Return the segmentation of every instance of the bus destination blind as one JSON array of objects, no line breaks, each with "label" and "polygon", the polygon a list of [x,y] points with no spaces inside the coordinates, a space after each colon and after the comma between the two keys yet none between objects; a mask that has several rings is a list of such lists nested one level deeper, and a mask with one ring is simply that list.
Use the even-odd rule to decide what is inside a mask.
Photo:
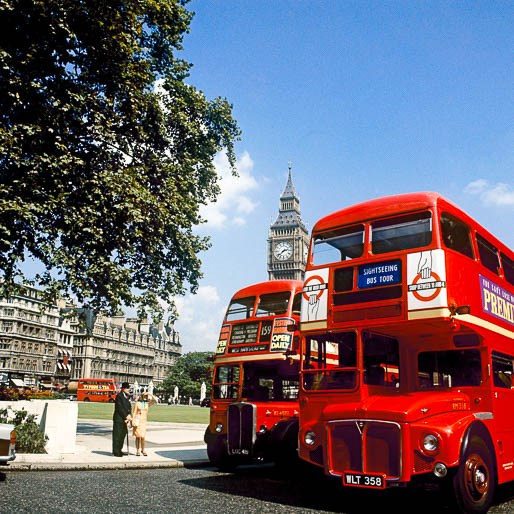
[{"label": "bus destination blind", "polygon": [[357,283],[359,289],[364,289],[372,287],[376,287],[397,284],[401,282],[401,260],[394,260],[392,261],[375,263],[363,265],[358,267],[358,279]]},{"label": "bus destination blind", "polygon": [[256,344],[258,339],[259,331],[259,323],[251,322],[253,323],[247,323],[237,324],[232,326],[232,331],[230,339],[230,346]]}]

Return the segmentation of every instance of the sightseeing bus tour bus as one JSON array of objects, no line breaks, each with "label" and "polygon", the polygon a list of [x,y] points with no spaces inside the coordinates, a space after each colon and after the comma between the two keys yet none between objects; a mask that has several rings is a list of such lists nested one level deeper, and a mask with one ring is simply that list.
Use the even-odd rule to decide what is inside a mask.
[{"label": "sightseeing bus tour bus", "polygon": [[514,395],[513,372],[514,350],[514,253],[456,206],[436,193],[415,193],[377,199],[343,209],[318,221],[313,230],[301,304],[302,369],[301,373],[299,457],[324,469],[326,474],[339,477],[344,486],[379,489],[405,485],[414,481],[443,480],[452,482],[458,507],[465,512],[487,512],[497,485],[514,479]]},{"label": "sightseeing bus tour bus", "polygon": [[77,401],[91,402],[105,402],[114,403],[117,395],[120,391],[121,384],[117,381],[113,379],[97,379],[87,378],[85,379],[79,379],[77,389]]},{"label": "sightseeing bus tour bus", "polygon": [[232,469],[239,464],[255,459],[268,459],[282,462],[297,458],[299,373],[300,369],[299,322],[302,282],[290,280],[277,280],[249,286],[237,292],[230,301],[221,330],[215,357],[210,413],[210,422],[205,434],[208,456],[212,464],[222,469]]}]

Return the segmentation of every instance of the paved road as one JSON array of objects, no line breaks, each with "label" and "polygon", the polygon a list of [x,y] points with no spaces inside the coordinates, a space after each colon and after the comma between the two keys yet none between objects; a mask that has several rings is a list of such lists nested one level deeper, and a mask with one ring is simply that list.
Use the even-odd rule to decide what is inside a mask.
[{"label": "paved road", "polygon": [[[381,493],[373,491],[342,491],[338,482],[314,471],[303,471],[295,476],[268,465],[244,467],[236,474],[221,473],[211,468],[151,470],[70,471],[64,472],[8,472],[0,486],[0,512],[105,513],[113,512],[144,513],[221,513],[225,514],[256,513],[295,513],[334,512],[352,514],[368,512],[403,514],[453,514],[453,510],[439,491],[395,490]],[[490,510],[491,514],[514,514],[514,487],[500,488],[499,503]]]}]

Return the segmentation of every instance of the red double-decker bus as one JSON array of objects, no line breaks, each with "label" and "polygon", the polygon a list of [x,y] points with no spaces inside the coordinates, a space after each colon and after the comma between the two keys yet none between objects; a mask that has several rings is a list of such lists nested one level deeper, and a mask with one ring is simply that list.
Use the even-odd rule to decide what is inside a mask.
[{"label": "red double-decker bus", "polygon": [[94,402],[104,402],[115,403],[116,395],[120,392],[121,384],[117,381],[113,379],[102,379],[84,378],[79,380],[77,386],[77,401]]},{"label": "red double-decker bus", "polygon": [[228,469],[255,458],[283,460],[297,457],[298,424],[299,360],[299,335],[298,330],[301,300],[302,283],[298,281],[278,280],[253,285],[240,290],[233,297],[228,307],[221,330],[216,352],[211,401],[210,422],[205,434],[205,440],[210,461],[220,469]]},{"label": "red double-decker bus", "polygon": [[310,254],[304,284],[301,313],[301,328],[303,359],[301,375],[299,457],[324,468],[327,474],[340,477],[345,486],[381,488],[405,485],[414,480],[452,480],[459,508],[464,512],[487,512],[497,485],[514,479],[514,388],[513,377],[514,343],[514,253],[456,206],[436,193],[416,193],[377,199],[349,207],[319,220],[313,229]]}]

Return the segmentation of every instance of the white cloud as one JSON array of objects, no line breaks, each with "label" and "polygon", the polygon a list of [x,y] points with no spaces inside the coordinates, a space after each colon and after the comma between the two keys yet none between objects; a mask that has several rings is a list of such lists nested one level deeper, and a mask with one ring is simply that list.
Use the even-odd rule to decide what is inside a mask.
[{"label": "white cloud", "polygon": [[197,293],[175,298],[175,303],[179,313],[179,317],[175,324],[175,329],[179,332],[184,354],[193,351],[213,351],[216,347],[221,326],[226,307],[226,305],[221,303],[216,287],[207,285],[199,287]]},{"label": "white cloud", "polygon": [[246,220],[242,217],[234,217],[232,221],[234,225],[242,226],[246,224]]},{"label": "white cloud", "polygon": [[246,150],[237,160],[237,168],[239,177],[233,177],[226,153],[221,153],[216,156],[214,163],[220,179],[219,183],[221,191],[217,201],[206,206],[201,206],[200,212],[206,223],[201,227],[218,228],[223,228],[229,225],[236,225],[240,226],[245,224],[247,215],[254,211],[257,206],[257,202],[253,201],[249,194],[259,186],[255,178],[251,175],[254,163]]},{"label": "white cloud", "polygon": [[486,188],[488,183],[485,179],[479,179],[477,180],[472,182],[467,185],[465,189],[465,192],[471,194],[477,194],[482,192]]},{"label": "white cloud", "polygon": [[472,182],[467,185],[464,191],[470,194],[479,195],[482,203],[486,205],[509,206],[514,206],[514,190],[511,185],[503,183],[491,184],[485,179],[479,179]]}]

